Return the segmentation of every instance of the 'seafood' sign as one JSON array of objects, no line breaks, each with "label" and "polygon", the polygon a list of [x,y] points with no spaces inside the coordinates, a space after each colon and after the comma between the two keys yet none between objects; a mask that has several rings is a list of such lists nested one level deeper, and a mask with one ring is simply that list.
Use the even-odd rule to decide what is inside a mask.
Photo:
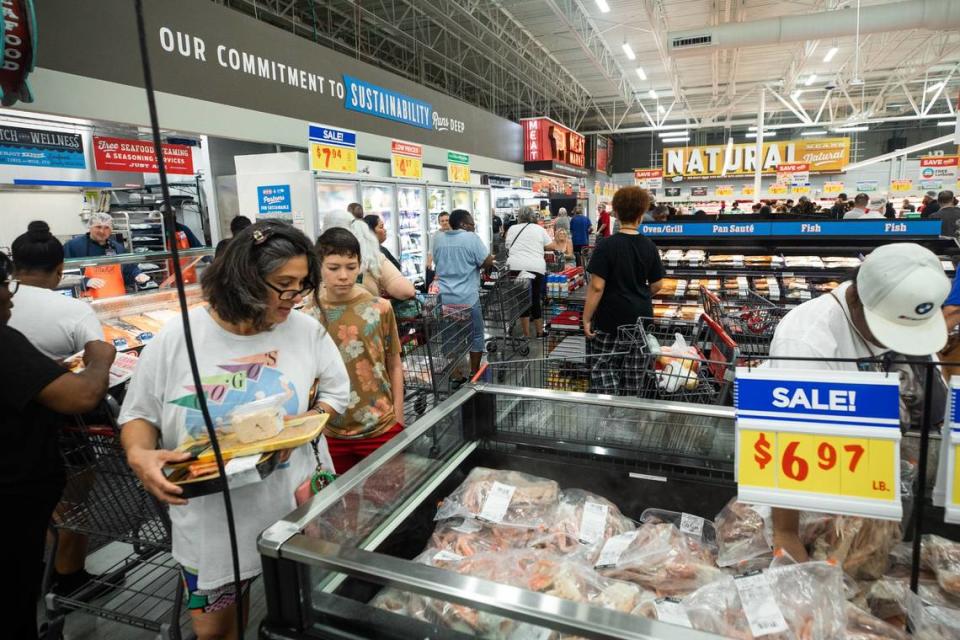
[{"label": "'seafood' sign", "polygon": [[736,381],[736,466],[739,500],[771,506],[898,520],[902,514],[899,467],[900,463],[899,381],[897,376],[870,372],[843,372],[776,369],[738,370]]}]

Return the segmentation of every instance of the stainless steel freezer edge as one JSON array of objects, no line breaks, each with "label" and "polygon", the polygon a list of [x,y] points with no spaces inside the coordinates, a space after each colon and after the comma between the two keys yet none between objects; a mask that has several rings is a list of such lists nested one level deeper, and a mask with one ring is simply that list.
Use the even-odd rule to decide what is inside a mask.
[{"label": "stainless steel freezer edge", "polygon": [[719,636],[619,612],[529,591],[491,581],[455,573],[378,553],[345,547],[298,534],[283,546],[282,558],[369,580],[383,585],[477,608],[506,617],[568,633],[603,639],[649,640],[671,638],[686,640],[713,640]]}]

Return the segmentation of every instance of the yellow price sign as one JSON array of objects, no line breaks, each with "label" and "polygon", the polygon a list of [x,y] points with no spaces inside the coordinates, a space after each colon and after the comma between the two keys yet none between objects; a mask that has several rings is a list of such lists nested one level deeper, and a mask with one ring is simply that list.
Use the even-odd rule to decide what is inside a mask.
[{"label": "yellow price sign", "polygon": [[392,175],[396,177],[414,179],[420,179],[422,176],[422,167],[423,169],[422,159],[403,155],[392,155]]},{"label": "yellow price sign", "polygon": [[824,194],[825,193],[841,193],[844,189],[844,182],[825,182],[822,190]]},{"label": "yellow price sign", "polygon": [[448,166],[448,181],[456,183],[462,183],[466,184],[470,182],[470,170],[469,165],[454,163],[450,163]]},{"label": "yellow price sign", "polygon": [[853,498],[863,498],[888,501],[899,499],[895,474],[898,473],[896,442],[890,439],[821,435],[804,433],[748,430],[740,430],[739,435],[738,482],[744,486]]},{"label": "yellow price sign", "polygon": [[791,189],[791,193],[796,194],[807,194],[811,192],[811,186],[801,185],[803,186],[793,186]]},{"label": "yellow price sign", "polygon": [[745,196],[750,196],[754,195],[755,191],[754,187],[750,186],[744,186],[741,190],[741,194]]},{"label": "yellow price sign", "polygon": [[787,194],[787,185],[781,184],[772,184],[768,190],[770,194]]},{"label": "yellow price sign", "polygon": [[908,179],[902,180],[895,180],[891,181],[890,187],[892,192],[896,192],[900,193],[912,191],[913,185],[912,180]]},{"label": "yellow price sign", "polygon": [[717,186],[715,189],[715,196],[733,196],[734,190],[733,186]]},{"label": "yellow price sign", "polygon": [[344,147],[311,142],[310,147],[310,170],[341,173],[357,173],[357,153],[355,148]]}]

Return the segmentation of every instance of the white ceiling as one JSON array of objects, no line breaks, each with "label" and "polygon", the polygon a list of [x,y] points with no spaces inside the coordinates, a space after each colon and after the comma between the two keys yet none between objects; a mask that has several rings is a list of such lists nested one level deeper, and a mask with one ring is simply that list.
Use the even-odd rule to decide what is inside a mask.
[{"label": "white ceiling", "polygon": [[[776,123],[840,123],[890,117],[951,112],[947,99],[957,99],[960,78],[960,31],[913,30],[845,37],[706,51],[691,55],[670,56],[666,48],[666,33],[732,22],[750,22],[766,18],[829,11],[856,6],[857,0],[607,0],[611,11],[602,14],[595,0],[494,0],[520,23],[590,92],[598,109],[588,114],[582,123],[569,123],[583,130],[619,130],[668,125],[719,126],[742,124],[755,120],[764,86],[767,120]],[[606,48],[615,63],[615,73],[607,75],[591,44]],[[903,0],[860,0],[861,8]],[[637,60],[629,60],[621,47],[625,41],[633,48]],[[929,86],[948,79],[944,92],[926,91]],[[829,63],[822,60],[832,45],[840,49]],[[648,80],[641,80],[634,69],[642,66]],[[812,73],[818,77],[811,86],[803,84]],[[849,82],[857,75],[865,80],[863,85]],[[650,89],[657,91],[657,101],[647,95]],[[928,110],[926,104],[936,95],[936,101]],[[626,79],[627,96],[620,91]],[[836,87],[828,97],[827,84]],[[792,94],[798,89],[803,90],[793,101]]]}]

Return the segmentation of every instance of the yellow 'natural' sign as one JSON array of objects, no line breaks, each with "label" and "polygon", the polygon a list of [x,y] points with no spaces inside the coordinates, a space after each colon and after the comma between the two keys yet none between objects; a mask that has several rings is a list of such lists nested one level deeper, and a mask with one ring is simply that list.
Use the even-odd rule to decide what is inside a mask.
[{"label": "yellow 'natural' sign", "polygon": [[[697,177],[712,177],[753,174],[757,164],[756,144],[752,143],[741,144],[667,148],[663,149],[663,159],[664,177],[681,176],[692,178]],[[849,138],[828,138],[830,139],[774,141],[764,143],[760,159],[761,172],[765,174],[775,174],[777,165],[788,163],[809,163],[811,173],[839,172],[848,164],[850,147]]]}]

